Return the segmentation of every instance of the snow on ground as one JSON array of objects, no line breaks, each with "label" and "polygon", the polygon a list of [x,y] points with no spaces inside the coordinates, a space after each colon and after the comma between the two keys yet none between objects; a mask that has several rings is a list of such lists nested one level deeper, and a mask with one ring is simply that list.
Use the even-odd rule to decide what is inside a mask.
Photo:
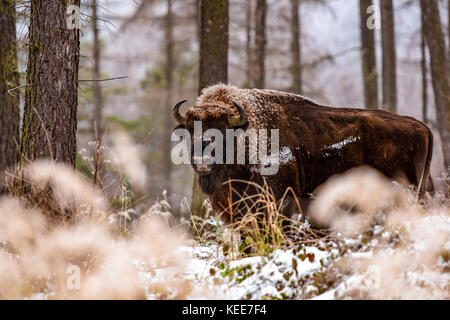
[{"label": "snow on ground", "polygon": [[218,248],[214,247],[186,247],[182,248],[192,257],[186,263],[186,278],[214,283],[225,292],[228,299],[279,299],[294,298],[301,288],[300,283],[304,277],[322,269],[331,253],[314,247],[304,247],[300,250],[276,250],[267,257],[256,256],[227,261]]},{"label": "snow on ground", "polygon": [[[24,216],[22,220],[10,220],[16,224],[4,224],[0,232],[0,237],[15,236],[11,241],[0,240],[0,267],[5,271],[0,279],[0,296],[33,299],[63,299],[69,297],[147,299],[387,299],[450,299],[450,215],[448,209],[438,207],[427,210],[419,205],[398,210],[358,228],[358,233],[344,234],[337,230],[320,239],[308,239],[308,245],[289,242],[289,248],[273,248],[270,243],[260,251],[265,255],[247,256],[242,252],[230,251],[229,244],[220,240],[199,240],[209,245],[201,245],[188,237],[155,237],[167,233],[157,229],[138,229],[128,238],[115,238],[97,225],[87,228],[57,230],[43,235],[22,226],[37,227],[37,223],[28,224],[30,216]],[[63,286],[67,278],[66,264],[73,263],[73,256],[78,257],[80,265],[86,268],[80,280],[83,284],[79,293],[67,290]],[[298,229],[305,234],[305,223]],[[19,226],[26,231],[21,234],[17,232]],[[22,287],[27,288],[25,292],[15,290]],[[39,244],[28,248],[28,243]],[[30,284],[25,281],[30,278],[34,280]]]},{"label": "snow on ground", "polygon": [[[343,236],[338,234],[336,239],[318,242],[313,246],[298,245],[286,250],[275,250],[267,256],[254,256],[233,259],[223,254],[221,246],[182,246],[177,251],[185,256],[180,276],[198,287],[208,288],[204,291],[193,292],[187,297],[193,299],[325,299],[380,299],[410,298],[415,299],[448,299],[450,295],[450,272],[448,254],[450,247],[450,217],[446,215],[434,215],[424,217],[398,229],[393,229],[379,225],[374,226],[369,234],[361,234],[352,238]],[[439,236],[432,238],[430,232],[436,235],[440,232]]]}]

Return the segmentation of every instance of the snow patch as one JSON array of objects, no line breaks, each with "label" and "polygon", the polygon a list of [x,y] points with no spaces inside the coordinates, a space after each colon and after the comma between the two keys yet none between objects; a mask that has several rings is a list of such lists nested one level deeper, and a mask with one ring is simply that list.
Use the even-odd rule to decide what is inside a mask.
[{"label": "snow patch", "polygon": [[352,143],[353,143],[360,140],[360,138],[359,136],[355,137],[356,136],[351,136],[341,141],[328,146],[323,147],[322,149],[326,149],[339,150],[345,147],[347,144]]}]

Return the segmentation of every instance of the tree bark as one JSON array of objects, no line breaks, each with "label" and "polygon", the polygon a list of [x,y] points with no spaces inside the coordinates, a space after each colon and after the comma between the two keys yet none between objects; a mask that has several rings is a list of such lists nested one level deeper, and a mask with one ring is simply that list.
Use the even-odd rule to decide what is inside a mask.
[{"label": "tree bark", "polygon": [[228,81],[228,28],[228,0],[201,0],[200,9],[200,30],[201,34],[200,41],[200,59],[199,82],[199,95],[202,89],[213,84]]},{"label": "tree bark", "polygon": [[[77,101],[79,54],[79,30],[75,28],[69,29],[66,20],[66,13],[68,2],[61,0],[56,1],[34,0],[31,4],[29,38],[29,50],[27,74],[27,84],[25,96],[25,105],[20,150],[20,156],[21,164],[39,158],[48,158],[75,166],[76,153]],[[81,0],[74,0],[73,4],[79,7]]]},{"label": "tree bark", "polygon": [[291,34],[292,38],[291,40],[292,64],[291,68],[292,72],[292,78],[293,82],[292,85],[292,89],[294,93],[302,94],[302,79],[301,56],[301,43],[300,38],[301,34],[300,30],[301,30],[299,15],[300,4],[300,0],[291,0],[291,9],[292,13],[291,20]]},{"label": "tree bark", "polygon": [[[16,21],[15,0],[0,0],[0,101],[0,179],[3,175],[4,170],[13,167],[16,163],[18,159],[19,133],[20,112],[19,105],[19,95],[17,91],[10,94],[8,90],[18,87],[19,83],[16,35]],[[0,194],[4,192],[3,181],[0,181]]]},{"label": "tree bark", "polygon": [[[173,65],[174,61],[173,56],[173,48],[174,44],[173,37],[173,23],[172,0],[167,0],[167,11],[165,19],[166,58],[165,72],[166,84],[166,100],[165,105],[172,105],[173,85]],[[164,115],[164,120],[163,131],[164,137],[163,141],[167,141],[163,145],[163,153],[164,157],[163,162],[163,176],[164,186],[169,196],[171,192],[171,175],[172,171],[171,150],[170,138],[173,125],[172,118],[170,112],[166,112]]]},{"label": "tree bark", "polygon": [[200,10],[201,0],[196,0],[194,1],[195,7],[195,11],[196,29],[196,36],[199,47],[200,45]]},{"label": "tree bark", "polygon": [[396,65],[396,51],[395,30],[393,0],[381,0],[381,24],[382,46],[382,82],[383,106],[389,111],[395,113],[397,112],[397,88]]},{"label": "tree bark", "polygon": [[424,17],[425,16],[421,15],[421,64],[422,86],[422,120],[426,125],[428,122],[428,91],[427,70],[427,65],[426,46],[424,30]]},{"label": "tree bark", "polygon": [[[200,57],[199,80],[199,95],[204,88],[213,84],[220,83],[226,83],[228,80],[228,45],[229,35],[228,31],[229,19],[229,9],[228,0],[201,0],[200,7]],[[194,178],[192,199],[191,206],[191,212],[196,215],[205,216],[206,211],[203,205],[205,198],[198,185],[196,178]]]},{"label": "tree bark", "polygon": [[[93,93],[94,111],[93,124],[94,140],[101,142],[104,129],[103,122],[103,101],[100,83],[101,82],[95,81],[93,83]],[[97,0],[92,0],[92,15],[93,23],[92,21],[93,33],[93,79],[101,79],[100,64],[100,56],[101,46],[99,38],[98,19],[98,11]]]},{"label": "tree bark", "polygon": [[445,40],[441,22],[438,4],[436,0],[422,0],[420,1],[424,24],[425,38],[430,56],[430,63],[433,89],[435,100],[438,128],[442,143],[444,158],[444,164],[447,169],[450,165],[450,90],[449,71],[447,67],[447,58],[445,46]]},{"label": "tree bark", "polygon": [[247,63],[246,70],[246,82],[245,87],[253,87],[252,80],[252,75],[253,67],[252,69],[253,61],[253,54],[252,56],[253,48],[252,28],[253,8],[253,0],[246,0],[246,65]]},{"label": "tree bark", "polygon": [[256,0],[255,19],[255,48],[254,52],[255,56],[254,86],[261,89],[265,87],[265,69],[266,47],[267,42],[266,33],[266,26],[267,4],[266,0]]},{"label": "tree bark", "polygon": [[372,0],[360,0],[360,21],[361,43],[362,64],[365,107],[369,109],[376,109],[379,107],[378,98],[378,78],[376,64],[375,41],[374,30],[367,26],[367,21],[369,17],[367,12],[367,8],[372,5]]}]

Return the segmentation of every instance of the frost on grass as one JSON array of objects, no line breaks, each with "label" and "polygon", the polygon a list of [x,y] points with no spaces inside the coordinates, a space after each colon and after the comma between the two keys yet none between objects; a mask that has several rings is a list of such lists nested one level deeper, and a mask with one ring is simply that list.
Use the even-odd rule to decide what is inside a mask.
[{"label": "frost on grass", "polygon": [[251,257],[234,260],[219,254],[204,259],[192,258],[191,263],[202,270],[194,274],[202,281],[210,281],[223,288],[231,298],[244,299],[450,299],[450,211],[448,207],[430,203],[419,203],[415,197],[415,193],[387,180],[373,170],[361,168],[330,180],[319,192],[310,210],[310,218],[333,227],[329,236],[318,240],[312,246],[298,245],[282,250],[278,249],[266,256]]},{"label": "frost on grass", "polygon": [[[52,186],[56,210],[74,209],[77,217],[71,223],[51,224],[41,206],[30,204],[29,199],[18,196],[0,198],[0,299],[285,299],[450,299],[450,209],[436,201],[418,202],[413,192],[387,180],[374,171],[367,169],[357,169],[332,179],[318,191],[307,218],[331,226],[331,231],[323,237],[308,237],[309,224],[304,218],[300,224],[296,241],[286,241],[279,232],[271,233],[269,229],[249,233],[242,243],[252,245],[254,250],[247,254],[240,244],[230,245],[224,237],[232,232],[214,218],[207,225],[214,237],[195,239],[184,231],[170,213],[171,206],[164,200],[139,213],[131,208],[118,212],[111,208],[102,192],[71,169],[59,164],[38,161],[25,170],[26,179],[35,189]],[[138,167],[128,169],[130,177],[146,176]],[[67,284],[75,284],[73,276],[79,276],[79,289]],[[270,234],[269,239],[264,240],[263,234]],[[435,199],[444,199],[443,195],[437,195]],[[269,205],[275,211],[279,206]],[[272,241],[278,237],[284,241]],[[79,274],[73,272],[73,265]]]},{"label": "frost on grass", "polygon": [[[50,227],[47,222],[39,213],[26,208],[17,199],[1,199],[0,213],[0,298],[5,299],[37,298],[60,299],[72,298],[93,299],[143,299],[147,297],[164,298],[176,297],[187,298],[192,290],[190,283],[182,285],[183,281],[178,277],[183,266],[183,256],[177,250],[183,240],[183,236],[169,229],[163,224],[150,220],[144,221],[134,230],[132,238],[115,237],[102,222],[90,221],[79,224],[56,227]],[[69,266],[76,266],[80,271],[80,287],[74,289],[67,285],[73,275],[69,270]],[[152,274],[161,267],[165,267],[167,271],[163,274],[155,273],[150,277],[142,278],[141,273]]]}]

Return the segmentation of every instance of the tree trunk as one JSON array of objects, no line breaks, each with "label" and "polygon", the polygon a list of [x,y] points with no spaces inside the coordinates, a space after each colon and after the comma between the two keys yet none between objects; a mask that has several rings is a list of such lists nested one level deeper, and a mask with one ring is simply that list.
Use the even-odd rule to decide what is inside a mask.
[{"label": "tree trunk", "polygon": [[395,113],[397,112],[397,89],[396,66],[396,51],[394,15],[393,0],[381,0],[381,24],[382,46],[382,83],[383,103],[383,107],[389,111]]},{"label": "tree trunk", "polygon": [[374,32],[375,31],[367,26],[367,21],[369,17],[367,12],[367,8],[372,5],[372,0],[360,0],[360,19],[361,41],[362,66],[365,103],[366,108],[371,109],[377,109],[379,105],[378,100],[378,78],[376,66],[375,39]]},{"label": "tree trunk", "polygon": [[252,33],[252,28],[253,6],[253,0],[246,0],[246,65],[247,63],[246,70],[246,82],[245,87],[249,87],[249,88],[253,86],[252,79],[252,75],[253,67],[252,69],[253,61],[253,57],[252,53],[253,49],[252,42],[253,44]]},{"label": "tree trunk", "polygon": [[[228,0],[201,0],[200,9],[200,57],[199,80],[199,95],[202,89],[216,83],[226,83],[228,80],[228,43],[229,35],[228,31],[229,11]],[[191,212],[196,215],[205,216],[206,211],[203,205],[205,198],[199,188],[196,178],[194,178],[192,202],[191,205]]]},{"label": "tree trunk", "polygon": [[[102,116],[103,102],[100,83],[101,82],[95,81],[93,83],[93,94],[94,110],[93,125],[94,139],[100,143],[101,143],[104,128],[103,127],[103,114]],[[92,0],[93,38],[93,78],[97,80],[101,78],[100,67],[100,54],[101,46],[99,38],[98,21],[98,11],[97,0]]]},{"label": "tree trunk", "polygon": [[267,39],[266,36],[266,25],[267,5],[266,0],[256,0],[255,19],[255,52],[254,50],[255,58],[254,84],[256,88],[261,88],[261,89],[265,87],[265,59]]},{"label": "tree trunk", "polygon": [[196,36],[197,40],[199,46],[200,44],[200,10],[201,0],[195,0],[194,3],[196,8],[195,9],[196,28]]},{"label": "tree trunk", "polygon": [[[27,84],[20,151],[21,163],[39,158],[48,158],[75,166],[76,153],[77,101],[79,54],[79,30],[75,28],[69,29],[66,20],[67,1],[61,1],[33,0],[31,4],[29,38],[29,50],[27,74]],[[81,0],[74,0],[74,5],[79,6]]]},{"label": "tree trunk", "polygon": [[293,92],[300,94],[302,93],[302,77],[301,58],[301,54],[300,29],[301,31],[299,15],[300,4],[300,0],[291,0],[291,9],[292,13],[291,22],[291,30],[292,40],[291,45],[292,59],[293,59],[291,68],[292,72],[292,81],[293,79],[292,88]]},{"label": "tree trunk", "polygon": [[429,50],[432,81],[435,99],[438,128],[442,143],[444,158],[444,164],[447,169],[450,165],[450,91],[449,72],[447,66],[447,58],[445,46],[445,40],[440,17],[438,4],[436,0],[420,0],[424,24],[425,39]]},{"label": "tree trunk", "polygon": [[424,30],[424,17],[425,16],[421,15],[421,64],[422,86],[422,120],[426,125],[428,122],[428,91],[427,70],[427,65],[426,46]]},{"label": "tree trunk", "polygon": [[213,84],[228,81],[227,73],[228,67],[228,0],[201,0],[200,9],[200,31],[201,35],[200,40],[200,59],[199,82],[199,95],[202,89]]},{"label": "tree trunk", "polygon": [[[173,47],[174,43],[173,38],[173,27],[172,4],[172,0],[167,0],[167,11],[165,21],[166,56],[165,74],[166,82],[166,100],[165,105],[167,106],[172,105],[173,85]],[[164,186],[169,196],[171,192],[171,177],[172,167],[170,138],[173,125],[172,118],[170,112],[164,112],[164,119],[163,132],[164,136],[163,141],[167,142],[163,144],[163,153],[164,157],[163,162],[163,176]]]},{"label": "tree trunk", "polygon": [[[0,101],[0,179],[3,175],[3,171],[15,165],[18,159],[19,133],[20,112],[19,107],[19,95],[17,91],[10,94],[8,90],[18,87],[19,84],[16,36],[16,21],[15,0],[0,0]],[[3,180],[0,180],[0,194],[3,193]]]}]

